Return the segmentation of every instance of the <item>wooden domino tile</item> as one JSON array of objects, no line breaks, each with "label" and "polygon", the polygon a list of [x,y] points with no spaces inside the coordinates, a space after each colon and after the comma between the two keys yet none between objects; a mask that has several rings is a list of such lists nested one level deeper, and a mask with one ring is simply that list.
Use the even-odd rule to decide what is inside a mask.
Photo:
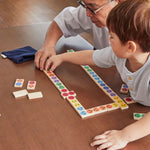
[{"label": "wooden domino tile", "polygon": [[86,112],[86,116],[85,114],[84,118],[87,117],[96,115],[102,113],[107,112],[107,108],[106,105],[100,105],[102,106],[98,106],[91,108],[87,109]]},{"label": "wooden domino tile", "polygon": [[68,50],[66,51],[68,52],[74,52],[74,50],[72,49]]},{"label": "wooden domino tile", "polygon": [[100,88],[103,92],[104,90],[104,93],[110,97],[113,101],[115,101],[114,97],[117,97],[121,99],[107,84],[91,69],[92,68],[87,65],[81,65],[81,66],[85,71],[92,79]]},{"label": "wooden domino tile", "polygon": [[15,87],[19,88],[18,87],[20,88],[23,87],[24,79],[16,79],[14,86]]},{"label": "wooden domino tile", "polygon": [[124,101],[128,104],[136,103],[135,99],[134,101],[133,98],[129,97],[125,97],[127,98],[124,98]]},{"label": "wooden domino tile", "polygon": [[34,92],[32,93],[28,93],[28,98],[29,100],[34,99],[42,98],[43,96],[42,92]]},{"label": "wooden domino tile", "polygon": [[22,97],[27,95],[28,93],[26,89],[22,90],[21,90],[13,92],[14,97],[17,98]]},{"label": "wooden domino tile", "polygon": [[86,110],[77,99],[73,96],[68,96],[67,99],[68,101],[71,105],[76,111],[80,116],[81,118],[85,118],[87,113]]},{"label": "wooden domino tile", "polygon": [[7,56],[3,54],[1,54],[1,57],[5,59],[6,57],[7,59]]},{"label": "wooden domino tile", "polygon": [[[115,102],[113,103],[112,103],[88,109],[85,109],[77,99],[76,97],[76,93],[73,91],[69,91],[64,85],[53,72],[48,71],[44,70],[44,72],[56,87],[59,90],[62,97],[67,100],[80,116],[81,118],[85,118],[91,116],[105,112],[117,109],[119,108],[124,109],[128,108],[128,105],[112,90],[97,74],[87,65],[81,65],[81,66],[92,79],[104,92],[107,95]],[[68,50],[68,52],[75,52],[72,50]]]},{"label": "wooden domino tile", "polygon": [[127,94],[129,90],[127,85],[126,84],[122,84],[120,91],[120,93]]},{"label": "wooden domino tile", "polygon": [[57,89],[61,92],[62,89],[67,89],[64,85],[58,78],[54,73],[48,70],[49,71],[44,70],[44,72],[53,83]]},{"label": "wooden domino tile", "polygon": [[119,105],[118,103],[109,103],[111,104],[107,104],[106,107],[107,107],[107,111],[115,110],[121,107]]},{"label": "wooden domino tile", "polygon": [[146,113],[133,113],[133,116],[134,120],[139,120],[146,115],[144,114]]},{"label": "wooden domino tile", "polygon": [[27,88],[29,90],[34,90],[36,86],[36,81],[28,81]]}]

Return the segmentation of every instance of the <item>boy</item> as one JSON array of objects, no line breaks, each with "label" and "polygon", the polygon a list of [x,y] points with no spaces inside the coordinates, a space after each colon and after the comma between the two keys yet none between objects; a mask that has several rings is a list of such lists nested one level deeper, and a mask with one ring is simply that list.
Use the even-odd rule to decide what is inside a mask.
[{"label": "boy", "polygon": [[[84,64],[95,65],[106,68],[115,65],[117,69],[120,74],[123,81],[128,85],[130,92],[131,97],[139,103],[144,104],[142,105],[150,106],[150,56],[149,58],[150,52],[150,0],[128,0],[123,2],[122,2],[114,8],[112,10],[108,16],[107,21],[107,26],[109,30],[110,35],[109,39],[112,48],[109,47],[101,50],[92,51],[90,50],[72,53],[66,53],[59,55],[50,57],[52,58],[47,61],[46,68],[47,70],[51,65],[51,72],[60,64],[65,61],[77,64]],[[104,133],[95,137],[91,145],[92,146],[98,145],[97,150],[107,149],[112,150],[120,149],[126,146],[130,142],[134,141],[150,134],[150,112],[140,120],[126,127],[121,130],[111,130]],[[144,130],[140,130],[143,128],[144,126]]]}]

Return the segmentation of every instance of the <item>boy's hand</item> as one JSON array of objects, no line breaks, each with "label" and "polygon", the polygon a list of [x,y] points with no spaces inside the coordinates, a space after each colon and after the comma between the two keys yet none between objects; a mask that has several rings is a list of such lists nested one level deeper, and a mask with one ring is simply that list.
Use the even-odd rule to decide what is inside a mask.
[{"label": "boy's hand", "polygon": [[110,150],[117,150],[123,148],[127,145],[128,141],[127,142],[124,138],[124,136],[121,129],[120,131],[118,130],[109,130],[111,131],[107,131],[102,134],[95,137],[94,138],[92,144],[91,142],[91,146],[101,145],[97,147],[97,150],[101,150],[105,149]]},{"label": "boy's hand", "polygon": [[50,71],[54,71],[56,67],[58,67],[62,62],[63,61],[61,55],[54,55],[52,56],[48,59],[47,60],[45,66],[45,70],[50,69]]}]

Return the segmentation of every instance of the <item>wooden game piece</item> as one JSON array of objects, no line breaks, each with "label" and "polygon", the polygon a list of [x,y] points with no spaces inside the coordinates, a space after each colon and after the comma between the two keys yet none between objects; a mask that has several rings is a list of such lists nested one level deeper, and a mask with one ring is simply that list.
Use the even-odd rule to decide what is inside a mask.
[{"label": "wooden game piece", "polygon": [[15,87],[19,88],[18,87],[20,88],[23,87],[24,79],[16,79],[14,86]]},{"label": "wooden game piece", "polygon": [[76,94],[74,91],[69,91],[68,93],[70,96],[74,96],[75,98]]},{"label": "wooden game piece", "polygon": [[62,92],[61,95],[65,100],[69,95],[69,93],[67,92]]},{"label": "wooden game piece", "polygon": [[61,89],[60,92],[63,93],[68,93],[69,92],[68,89]]},{"label": "wooden game piece", "polygon": [[67,89],[64,85],[58,78],[54,73],[48,70],[48,71],[45,70],[43,71],[52,82],[59,91],[61,92],[62,89]]},{"label": "wooden game piece", "polygon": [[128,109],[129,107],[125,102],[123,103],[118,104],[120,105],[121,110]]},{"label": "wooden game piece", "polygon": [[42,98],[43,97],[42,92],[34,92],[32,93],[28,93],[28,99],[33,99]]},{"label": "wooden game piece", "polygon": [[106,105],[107,109],[107,111],[115,110],[121,107],[119,107],[119,104],[115,103],[111,103]]},{"label": "wooden game piece", "polygon": [[71,105],[76,111],[80,116],[81,118],[85,118],[87,113],[85,109],[77,99],[73,96],[68,96],[67,99],[68,101]]},{"label": "wooden game piece", "polygon": [[36,81],[28,81],[27,88],[29,90],[34,90],[36,86]]},{"label": "wooden game piece", "polygon": [[[121,100],[121,98],[107,85],[94,71],[87,65],[81,65],[81,66],[85,71],[92,79],[100,88],[105,94],[109,96],[112,100],[116,102],[116,100],[119,100],[117,99]],[[123,108],[127,108],[128,107],[124,105],[125,107]]]},{"label": "wooden game piece", "polygon": [[68,52],[74,52],[74,50],[72,49],[68,50],[66,51]]},{"label": "wooden game piece", "polygon": [[127,94],[129,89],[128,90],[128,86],[124,84],[122,84],[120,91],[120,93]]},{"label": "wooden game piece", "polygon": [[14,97],[17,98],[22,97],[27,95],[28,93],[26,89],[22,90],[21,90],[13,92]]},{"label": "wooden game piece", "polygon": [[133,116],[134,120],[139,120],[146,115],[144,114],[146,113],[133,113]]},{"label": "wooden game piece", "polygon": [[[86,110],[76,98],[76,93],[73,91],[69,91],[53,72],[48,71],[44,70],[44,72],[56,87],[60,92],[62,97],[68,101],[80,116],[81,118],[85,118],[94,115],[104,112],[109,111],[116,109],[117,109],[120,107],[122,110],[128,108],[128,105],[111,89],[96,73],[87,65],[81,65],[81,66],[92,79],[102,90],[107,95],[116,103],[111,103],[109,104],[96,107],[92,108]],[[72,50],[68,50],[68,52],[75,52]]]},{"label": "wooden game piece", "polygon": [[1,57],[5,59],[6,57],[7,59],[7,56],[3,54],[1,54]]},{"label": "wooden game piece", "polygon": [[124,98],[124,101],[128,104],[136,103],[135,99],[134,101],[133,98],[129,97],[125,97],[127,98]]}]

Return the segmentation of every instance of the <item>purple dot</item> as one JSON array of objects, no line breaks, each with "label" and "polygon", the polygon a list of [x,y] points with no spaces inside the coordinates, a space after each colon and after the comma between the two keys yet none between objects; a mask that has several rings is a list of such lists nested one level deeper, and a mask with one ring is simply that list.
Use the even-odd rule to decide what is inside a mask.
[{"label": "purple dot", "polygon": [[111,93],[113,91],[111,90],[107,90],[108,93]]},{"label": "purple dot", "polygon": [[56,77],[51,77],[51,79],[55,80],[56,79],[58,78]]},{"label": "purple dot", "polygon": [[114,93],[110,93],[110,96],[116,96],[116,94]]},{"label": "purple dot", "polygon": [[58,80],[54,80],[54,82],[58,83],[60,81]]}]

